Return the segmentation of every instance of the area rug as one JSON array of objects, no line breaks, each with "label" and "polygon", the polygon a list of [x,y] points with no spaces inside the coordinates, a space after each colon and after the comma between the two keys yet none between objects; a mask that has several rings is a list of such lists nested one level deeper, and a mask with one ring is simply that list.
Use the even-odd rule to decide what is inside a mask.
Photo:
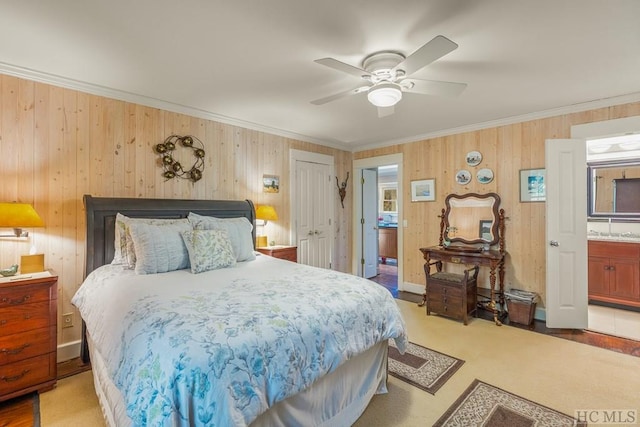
[{"label": "area rug", "polygon": [[394,376],[431,394],[435,394],[438,389],[461,367],[464,361],[410,342],[404,354],[400,354],[393,341],[389,341],[389,352],[388,365],[389,373]]},{"label": "area rug", "polygon": [[475,379],[467,389],[433,426],[436,427],[465,427],[472,426],[495,427],[535,427],[587,426],[574,418],[501,389]]}]

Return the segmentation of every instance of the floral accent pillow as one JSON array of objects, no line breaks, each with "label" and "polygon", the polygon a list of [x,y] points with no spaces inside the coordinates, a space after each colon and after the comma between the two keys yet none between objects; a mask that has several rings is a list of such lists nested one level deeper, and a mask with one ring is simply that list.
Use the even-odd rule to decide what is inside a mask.
[{"label": "floral accent pillow", "polygon": [[226,230],[195,230],[182,232],[182,236],[188,251],[190,264],[191,268],[191,272],[195,274],[211,270],[229,267],[235,265],[236,259],[228,234]]},{"label": "floral accent pillow", "polygon": [[255,260],[254,243],[252,233],[253,225],[246,217],[222,218],[203,216],[190,212],[188,218],[194,229],[206,230],[210,230],[214,229],[227,231],[237,262]]}]

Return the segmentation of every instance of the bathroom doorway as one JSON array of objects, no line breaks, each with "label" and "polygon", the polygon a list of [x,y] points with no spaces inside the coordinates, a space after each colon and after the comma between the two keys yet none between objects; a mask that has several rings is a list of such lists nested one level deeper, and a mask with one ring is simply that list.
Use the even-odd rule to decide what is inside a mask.
[{"label": "bathroom doorway", "polygon": [[[393,224],[396,235],[395,246],[396,250],[395,259],[386,255],[384,264],[379,252],[380,238],[374,247],[364,247],[364,242],[362,229],[363,209],[363,192],[361,186],[354,186],[353,248],[352,267],[353,274],[361,276],[362,266],[362,261],[366,252],[374,250],[378,255],[377,275],[370,279],[388,288],[394,296],[404,290],[402,258],[403,249],[402,190],[402,154],[395,154],[356,160],[354,162],[353,176],[360,176],[362,170],[375,168],[378,173],[378,168],[383,167],[382,172],[395,177],[396,198],[394,212],[394,203],[381,204],[384,200],[384,194],[381,198],[379,190],[377,196],[380,200],[375,204],[366,204],[376,210],[378,221],[376,228],[379,233],[381,223],[389,227]],[[385,177],[378,182],[388,184],[393,178]],[[388,193],[387,202],[392,202],[392,193]],[[385,172],[385,166],[394,166]],[[389,208],[383,212],[384,207]]]}]

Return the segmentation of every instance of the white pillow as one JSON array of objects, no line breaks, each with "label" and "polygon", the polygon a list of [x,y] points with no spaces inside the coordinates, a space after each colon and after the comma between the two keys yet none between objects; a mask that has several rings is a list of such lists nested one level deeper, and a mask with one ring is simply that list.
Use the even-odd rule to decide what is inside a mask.
[{"label": "white pillow", "polygon": [[128,229],[134,248],[136,257],[135,270],[136,274],[153,274],[189,268],[189,255],[181,233],[192,230],[190,223],[180,223],[160,225],[153,225],[142,222],[129,223]]},{"label": "white pillow", "polygon": [[227,267],[235,265],[236,259],[228,234],[225,230],[194,230],[182,232],[182,236],[187,248],[190,262],[191,272],[195,274],[203,272]]},{"label": "white pillow", "polygon": [[253,226],[246,217],[226,218],[222,218],[203,216],[190,212],[188,218],[194,229],[207,230],[217,229],[218,230],[226,230],[232,245],[237,262],[255,260],[253,236],[252,235]]},{"label": "white pillow", "polygon": [[129,231],[129,224],[136,223],[143,223],[160,226],[179,223],[185,223],[190,224],[186,218],[169,219],[149,218],[130,218],[117,212],[115,226],[115,239],[114,243],[115,249],[114,258],[110,264],[126,264],[129,269],[135,269],[136,257]]}]

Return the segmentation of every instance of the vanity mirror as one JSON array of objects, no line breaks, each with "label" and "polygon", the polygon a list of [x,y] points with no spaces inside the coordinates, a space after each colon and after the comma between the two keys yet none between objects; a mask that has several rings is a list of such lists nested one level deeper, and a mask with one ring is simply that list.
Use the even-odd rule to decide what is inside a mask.
[{"label": "vanity mirror", "polygon": [[633,161],[613,161],[593,163],[588,163],[588,216],[592,217],[640,220],[640,158]]},{"label": "vanity mirror", "polygon": [[453,244],[460,243],[465,244],[494,245],[499,243],[502,231],[501,227],[503,211],[499,212],[500,197],[494,193],[480,194],[471,193],[462,195],[451,194],[446,197],[445,202],[446,208],[442,210],[441,225],[441,246],[445,240]]}]

